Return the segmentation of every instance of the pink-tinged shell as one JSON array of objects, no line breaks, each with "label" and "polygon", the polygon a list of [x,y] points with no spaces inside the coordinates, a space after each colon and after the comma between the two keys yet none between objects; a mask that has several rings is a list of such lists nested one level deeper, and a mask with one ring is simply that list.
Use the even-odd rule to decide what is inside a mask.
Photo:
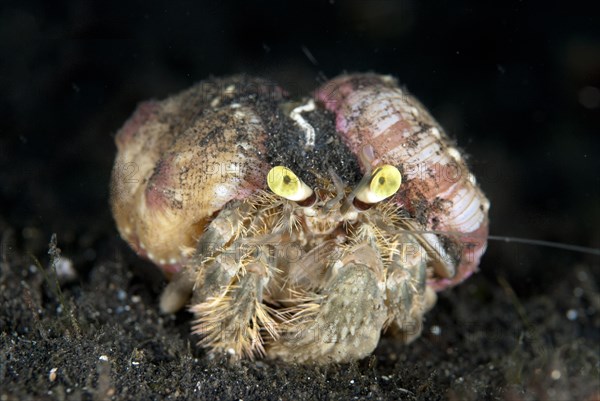
[{"label": "pink-tinged shell", "polygon": [[[430,278],[429,285],[438,290],[457,284],[468,277],[476,270],[487,243],[489,202],[478,186],[460,154],[439,125],[416,99],[398,87],[396,81],[391,77],[372,74],[342,75],[328,82],[316,91],[316,97],[327,109],[335,114],[337,130],[350,150],[358,156],[363,152],[366,145],[372,145],[374,157],[371,161],[372,167],[383,163],[397,166],[403,173],[403,185],[394,200],[409,212],[425,231],[447,232],[452,244],[440,239],[440,235],[423,236],[433,248],[450,255],[450,259],[460,259],[457,265],[456,260],[445,260],[448,270],[456,273],[448,278],[437,276]],[[447,249],[441,250],[442,242]],[[365,158],[358,158],[362,164]],[[368,168],[361,164],[363,171]]]},{"label": "pink-tinged shell", "polygon": [[120,234],[138,254],[155,262],[169,275],[179,270],[183,261],[195,248],[197,240],[212,217],[228,202],[234,199],[244,199],[265,185],[264,179],[269,168],[261,156],[265,151],[266,129],[261,118],[248,103],[248,93],[254,94],[263,89],[261,81],[238,77],[222,82],[218,80],[206,81],[179,94],[160,101],[150,101],[141,104],[133,115],[118,132],[115,139],[118,150],[111,180],[111,205]]}]

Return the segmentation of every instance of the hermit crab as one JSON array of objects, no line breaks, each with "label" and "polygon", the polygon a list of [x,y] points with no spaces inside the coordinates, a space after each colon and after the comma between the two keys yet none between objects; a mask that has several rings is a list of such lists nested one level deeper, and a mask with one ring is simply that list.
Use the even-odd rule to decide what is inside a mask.
[{"label": "hermit crab", "polygon": [[437,291],[459,283],[475,271],[487,244],[489,204],[458,150],[426,109],[391,77],[373,74],[342,75],[323,84],[309,97],[293,100],[284,90],[267,80],[245,76],[209,79],[165,100],[143,102],[116,135],[117,153],[111,181],[111,206],[120,234],[138,254],[159,266],[170,280],[161,297],[160,309],[171,313],[185,306],[194,314],[193,331],[210,353],[228,353],[235,358],[276,357],[288,361],[325,363],[350,361],[364,357],[374,350],[382,332],[387,330],[407,343],[420,335],[424,314],[435,304]]}]

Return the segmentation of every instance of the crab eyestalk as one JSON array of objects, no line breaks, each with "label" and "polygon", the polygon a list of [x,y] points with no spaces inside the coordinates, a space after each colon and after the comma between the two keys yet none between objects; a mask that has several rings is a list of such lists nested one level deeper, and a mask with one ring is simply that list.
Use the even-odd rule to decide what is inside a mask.
[{"label": "crab eyestalk", "polygon": [[396,193],[400,187],[402,179],[401,174],[397,168],[391,165],[384,165],[375,169],[372,173],[368,172],[359,183],[352,193],[347,198],[342,207],[342,213],[346,213],[352,206],[359,211],[363,211],[369,209],[374,205],[388,198]]},{"label": "crab eyestalk", "polygon": [[366,204],[371,205],[380,202],[396,193],[400,187],[402,179],[401,175],[398,169],[391,165],[384,165],[377,168],[371,175],[369,181],[364,181],[355,189],[355,199]]},{"label": "crab eyestalk", "polygon": [[286,199],[297,202],[300,206],[309,206],[314,202],[316,198],[313,190],[309,187],[289,169],[283,166],[276,166],[270,170],[267,176],[267,184],[273,193]]}]

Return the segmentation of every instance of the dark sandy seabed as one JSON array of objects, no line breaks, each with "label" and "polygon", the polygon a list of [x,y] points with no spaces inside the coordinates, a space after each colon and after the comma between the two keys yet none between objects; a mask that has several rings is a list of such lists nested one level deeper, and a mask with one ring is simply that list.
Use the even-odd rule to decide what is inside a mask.
[{"label": "dark sandy seabed", "polygon": [[[135,257],[118,236],[108,208],[108,181],[114,153],[113,135],[139,102],[149,98],[163,98],[209,76],[244,72],[272,78],[295,93],[308,93],[324,76],[332,77],[344,70],[392,73],[415,94],[470,155],[469,163],[491,202],[491,232],[598,247],[600,146],[597,90],[600,79],[600,33],[590,11],[571,4],[569,10],[539,2],[507,2],[499,8],[455,3],[447,8],[432,8],[421,2],[354,1],[298,7],[265,2],[258,8],[218,2],[177,2],[161,7],[106,0],[101,8],[90,2],[9,2],[0,11],[0,224],[0,400],[313,399],[494,400],[600,400],[600,262],[597,256],[512,244],[490,243],[479,273],[460,286],[441,293],[436,307],[428,314],[422,336],[407,347],[384,335],[374,355],[356,363],[326,366],[299,366],[268,360],[238,362],[208,358],[189,333],[191,314],[159,315],[158,296],[165,283],[157,269]],[[64,259],[48,244],[54,232]],[[63,269],[71,261],[75,274],[72,278]]]},{"label": "dark sandy seabed", "polygon": [[[46,399],[50,400],[167,399],[335,399],[470,400],[493,399],[522,400],[596,400],[598,389],[598,315],[587,316],[585,310],[598,307],[598,290],[592,282],[592,272],[584,265],[571,267],[550,289],[553,297],[541,294],[517,298],[505,281],[493,282],[478,274],[460,287],[441,295],[437,306],[428,316],[422,337],[409,346],[401,346],[391,338],[383,338],[374,355],[357,363],[326,366],[291,365],[269,360],[229,363],[225,358],[210,360],[203,351],[195,348],[188,332],[190,315],[184,312],[174,316],[160,316],[157,303],[158,289],[162,284],[143,278],[151,267],[146,265],[134,269],[121,255],[122,244],[117,240],[104,239],[95,261],[88,274],[72,283],[59,285],[59,277],[52,269],[36,267],[30,255],[12,252],[2,263],[1,296],[0,372],[2,400]],[[567,310],[579,315],[571,321],[565,315]],[[12,231],[5,230],[5,241]],[[575,288],[581,293],[573,297]]]}]

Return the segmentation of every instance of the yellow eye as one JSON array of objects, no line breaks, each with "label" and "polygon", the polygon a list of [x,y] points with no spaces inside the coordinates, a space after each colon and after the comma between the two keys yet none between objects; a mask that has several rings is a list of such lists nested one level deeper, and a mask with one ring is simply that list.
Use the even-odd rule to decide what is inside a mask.
[{"label": "yellow eye", "polygon": [[366,184],[363,188],[357,188],[356,198],[364,203],[371,204],[379,202],[391,196],[397,192],[401,184],[401,174],[397,168],[391,165],[384,165],[377,168],[372,174],[367,186]]},{"label": "yellow eye", "polygon": [[304,201],[312,195],[313,191],[288,168],[281,166],[275,166],[269,172],[267,178],[267,183],[269,187],[275,194],[292,201]]},{"label": "yellow eye", "polygon": [[401,175],[398,169],[391,165],[385,165],[378,168],[374,171],[370,185],[370,188],[372,192],[383,200],[397,192],[401,184]]}]

